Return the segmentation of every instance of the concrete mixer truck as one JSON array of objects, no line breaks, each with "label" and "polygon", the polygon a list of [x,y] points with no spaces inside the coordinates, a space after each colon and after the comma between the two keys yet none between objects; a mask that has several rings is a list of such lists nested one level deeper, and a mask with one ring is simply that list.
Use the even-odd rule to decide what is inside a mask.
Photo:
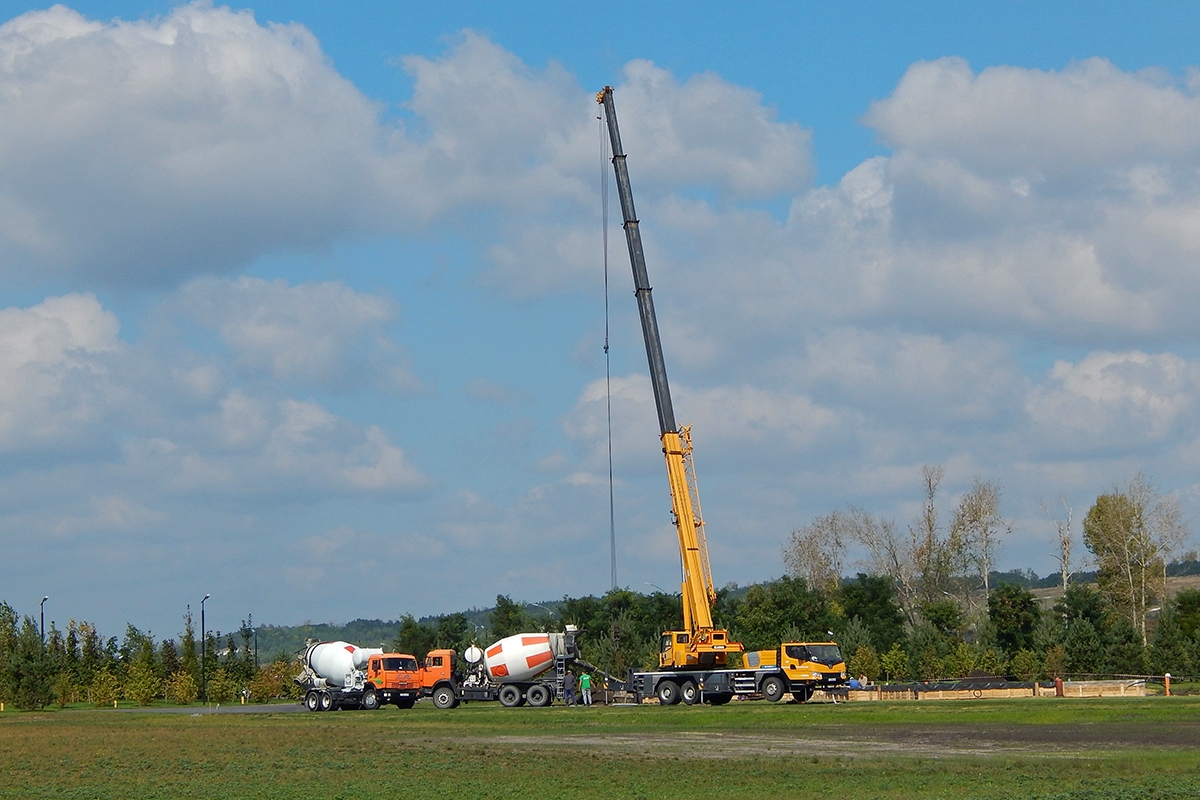
[{"label": "concrete mixer truck", "polygon": [[381,648],[361,648],[342,641],[309,644],[301,660],[303,671],[293,680],[305,690],[304,704],[309,711],[322,711],[352,708],[375,710],[386,704],[393,704],[400,708],[412,708],[421,693],[421,674],[414,656],[396,653],[384,653]]},{"label": "concrete mixer truck", "polygon": [[465,651],[461,661],[455,650],[441,649],[430,651],[421,672],[422,691],[440,709],[455,708],[459,703],[473,700],[496,701],[507,707],[528,705],[538,707],[550,706],[555,697],[562,697],[566,673],[571,664],[579,660],[575,640],[576,627],[568,625],[563,633],[524,633],[506,637],[484,649],[472,646]]}]

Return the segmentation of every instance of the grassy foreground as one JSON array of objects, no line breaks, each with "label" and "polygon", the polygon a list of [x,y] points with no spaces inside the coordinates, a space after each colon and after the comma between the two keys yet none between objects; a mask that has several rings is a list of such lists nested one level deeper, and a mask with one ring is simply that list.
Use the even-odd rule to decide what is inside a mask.
[{"label": "grassy foreground", "polygon": [[1200,798],[1200,697],[1144,700],[1042,700],[788,706],[755,703],[686,708],[505,709],[482,703],[442,713],[423,703],[411,711],[239,714],[171,714],[82,711],[0,714],[0,798],[395,798],[413,794],[473,797],[689,798],[744,793],[833,798]]}]

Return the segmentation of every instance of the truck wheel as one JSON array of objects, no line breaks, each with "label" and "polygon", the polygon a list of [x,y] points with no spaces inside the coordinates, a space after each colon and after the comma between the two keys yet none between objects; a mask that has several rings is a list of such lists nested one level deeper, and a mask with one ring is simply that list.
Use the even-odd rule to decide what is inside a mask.
[{"label": "truck wheel", "polygon": [[409,709],[413,708],[416,702],[414,698],[400,698],[395,701],[396,706],[400,709]]},{"label": "truck wheel", "polygon": [[322,710],[320,706],[320,693],[315,690],[310,690],[305,697],[304,703],[307,710],[314,712]]},{"label": "truck wheel", "polygon": [[699,691],[695,682],[688,680],[683,683],[680,687],[680,698],[685,705],[693,705],[699,700]]},{"label": "truck wheel", "polygon": [[522,700],[521,691],[517,686],[509,684],[500,688],[498,695],[498,699],[502,706],[507,707],[516,707],[520,705]]},{"label": "truck wheel", "polygon": [[336,704],[332,694],[326,691],[326,692],[319,692],[319,711],[326,711],[333,710],[336,706]]},{"label": "truck wheel", "polygon": [[530,687],[527,693],[527,698],[530,705],[534,707],[544,707],[550,705],[551,701],[551,695],[549,689],[543,685],[535,685]]},{"label": "truck wheel", "polygon": [[376,710],[380,707],[381,703],[379,696],[374,690],[366,690],[363,695],[361,701],[361,707],[363,710],[372,711]]},{"label": "truck wheel", "polygon": [[761,692],[766,700],[773,703],[781,700],[785,692],[785,687],[783,681],[778,677],[773,676],[765,679],[761,686]]},{"label": "truck wheel", "polygon": [[452,689],[446,686],[443,686],[436,689],[433,694],[433,701],[436,708],[441,709],[450,709],[455,707],[458,701]]},{"label": "truck wheel", "polygon": [[679,702],[680,696],[679,686],[674,682],[670,680],[665,680],[660,682],[657,688],[657,695],[661,706],[668,706],[673,705]]}]

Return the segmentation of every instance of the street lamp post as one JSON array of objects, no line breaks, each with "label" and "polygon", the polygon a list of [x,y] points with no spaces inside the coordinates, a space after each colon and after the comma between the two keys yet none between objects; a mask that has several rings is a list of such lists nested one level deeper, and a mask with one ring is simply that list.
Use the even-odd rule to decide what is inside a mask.
[{"label": "street lamp post", "polygon": [[202,670],[201,691],[201,696],[204,702],[207,702],[206,687],[206,635],[205,602],[210,598],[211,594],[206,594],[201,602],[202,640],[202,649],[201,666]]},{"label": "street lamp post", "polygon": [[40,618],[40,632],[43,648],[45,643],[44,606],[45,602],[50,598],[48,596],[44,596],[41,601],[40,606],[41,611]]}]

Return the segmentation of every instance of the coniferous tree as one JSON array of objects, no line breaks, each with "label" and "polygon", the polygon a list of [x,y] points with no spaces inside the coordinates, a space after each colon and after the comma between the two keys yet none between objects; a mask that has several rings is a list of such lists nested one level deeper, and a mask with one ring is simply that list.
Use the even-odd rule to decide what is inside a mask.
[{"label": "coniferous tree", "polygon": [[886,651],[896,642],[901,642],[904,637],[904,615],[897,602],[894,584],[891,579],[884,576],[859,573],[853,581],[848,581],[840,588],[839,599],[848,619],[860,618],[870,632],[869,644],[882,651]]},{"label": "coniferous tree", "polygon": [[196,634],[189,604],[184,615],[185,627],[181,636],[180,669],[191,675],[194,681],[198,683],[200,678],[199,649],[196,639]]},{"label": "coniferous tree", "polygon": [[1200,589],[1185,589],[1178,592],[1174,599],[1176,618],[1181,632],[1185,638],[1190,639],[1200,633]]},{"label": "coniferous tree", "polygon": [[0,702],[12,703],[15,696],[15,687],[12,674],[9,665],[16,651],[19,618],[15,610],[8,603],[0,601]]},{"label": "coniferous tree", "polygon": [[1142,645],[1140,636],[1128,619],[1121,617],[1106,631],[1105,663],[1103,668],[1106,673],[1114,675],[1143,675],[1148,668],[1146,661],[1147,650]]},{"label": "coniferous tree", "polygon": [[1085,619],[1080,619],[1071,623],[1068,627],[1063,647],[1065,654],[1065,665],[1068,673],[1077,674],[1097,674],[1103,665],[1104,655],[1103,645],[1099,635],[1092,623]]},{"label": "coniferous tree", "polygon": [[420,663],[424,663],[425,658],[429,651],[436,649],[436,631],[426,624],[419,623],[412,615],[406,614],[401,619],[397,636],[392,645],[392,649],[398,652],[413,655]]},{"label": "coniferous tree", "polygon": [[1035,631],[1041,615],[1038,600],[1031,592],[1013,584],[1002,584],[988,595],[988,617],[994,627],[996,644],[1002,649],[1010,654],[1022,649],[1027,649],[1033,646]]},{"label": "coniferous tree", "polygon": [[20,709],[37,710],[49,704],[53,701],[52,681],[54,674],[44,646],[38,623],[31,616],[24,616],[8,666],[14,702]]},{"label": "coniferous tree", "polygon": [[1162,675],[1169,672],[1175,675],[1189,675],[1192,670],[1191,660],[1187,642],[1178,624],[1174,610],[1171,606],[1165,606],[1160,613],[1155,636],[1148,650],[1148,661],[1151,674]]},{"label": "coniferous tree", "polygon": [[181,666],[179,657],[174,639],[167,638],[163,640],[160,645],[159,660],[159,667],[160,677],[165,678],[171,676],[180,671]]},{"label": "coniferous tree", "polygon": [[501,639],[514,634],[529,630],[534,627],[534,622],[523,606],[519,605],[506,595],[496,595],[496,605],[489,616],[488,625],[493,639]]}]

